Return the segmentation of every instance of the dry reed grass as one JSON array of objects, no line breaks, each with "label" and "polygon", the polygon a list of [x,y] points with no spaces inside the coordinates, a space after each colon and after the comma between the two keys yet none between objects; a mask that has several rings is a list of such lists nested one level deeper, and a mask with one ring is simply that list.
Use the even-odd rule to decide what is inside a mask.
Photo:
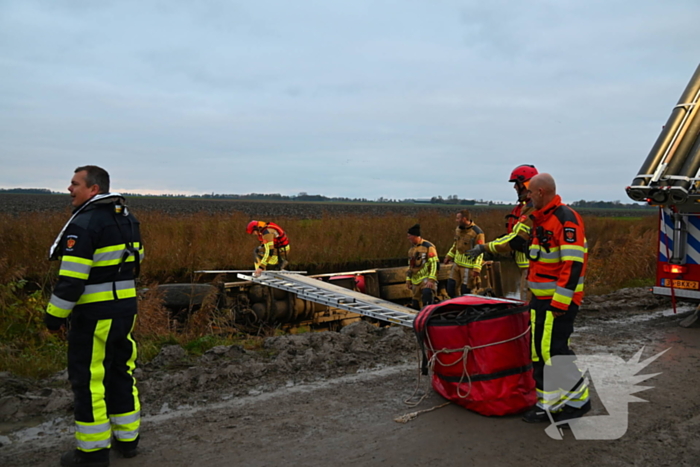
[{"label": "dry reed grass", "polygon": [[[250,269],[252,265],[252,251],[257,245],[256,237],[245,234],[245,226],[250,219],[246,214],[235,212],[229,215],[204,213],[177,215],[149,211],[138,214],[147,255],[142,268],[142,283],[197,281],[194,271],[202,269]],[[441,257],[447,253],[453,241],[454,217],[435,210],[425,210],[415,217],[395,214],[380,216],[327,216],[320,219],[281,218],[273,220],[287,230],[291,243],[291,265],[330,265],[359,261],[405,257],[409,246],[405,231],[416,222],[421,224],[423,237],[435,244]],[[590,254],[588,291],[602,291],[653,278],[657,224],[655,215],[634,219],[584,216]],[[28,213],[19,217],[0,213],[0,281],[7,282],[19,276],[36,283],[38,287],[45,289],[55,278],[56,264],[46,261],[47,251],[66,219],[66,214],[44,214]],[[504,210],[489,210],[475,213],[475,222],[486,232],[487,240],[504,233]]]}]

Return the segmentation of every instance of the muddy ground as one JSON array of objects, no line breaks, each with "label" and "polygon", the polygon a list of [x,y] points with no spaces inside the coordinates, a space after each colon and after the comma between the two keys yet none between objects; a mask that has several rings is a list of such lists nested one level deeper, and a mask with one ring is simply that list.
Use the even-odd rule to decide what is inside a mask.
[{"label": "muddy ground", "polygon": [[[137,370],[143,406],[142,441],[138,457],[125,460],[112,453],[112,465],[133,467],[159,465],[323,466],[338,465],[427,466],[538,466],[545,464],[573,466],[700,466],[700,378],[699,374],[700,328],[680,328],[677,322],[695,308],[682,303],[674,316],[669,301],[652,298],[645,289],[626,289],[607,296],[588,298],[579,316],[572,344],[579,355],[610,353],[628,360],[644,346],[643,358],[670,349],[640,373],[662,373],[641,384],[654,387],[636,394],[647,403],[629,403],[628,427],[622,438],[602,441],[576,440],[571,431],[564,431],[564,440],[554,440],[545,433],[546,424],[525,424],[518,416],[484,417],[453,404],[427,412],[404,424],[393,420],[408,413],[438,406],[445,401],[428,387],[428,396],[414,409],[403,402],[413,396],[418,382],[416,343],[410,330],[398,327],[377,328],[361,321],[338,331],[268,338],[263,352],[250,352],[237,347],[217,347],[197,359],[189,359],[179,347],[166,347],[157,358]],[[40,382],[25,381],[0,372],[0,466],[57,466],[59,453],[73,447],[70,391],[64,373]],[[587,416],[607,414],[592,388],[595,409]],[[418,386],[420,395],[429,382],[423,378]]]}]

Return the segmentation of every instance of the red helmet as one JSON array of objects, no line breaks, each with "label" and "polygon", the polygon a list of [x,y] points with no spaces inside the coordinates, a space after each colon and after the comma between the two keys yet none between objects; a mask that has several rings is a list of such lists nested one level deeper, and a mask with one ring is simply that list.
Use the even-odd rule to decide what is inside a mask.
[{"label": "red helmet", "polygon": [[533,177],[538,174],[537,169],[532,165],[520,165],[513,170],[510,176],[509,182],[520,182],[522,183],[528,181]]},{"label": "red helmet", "polygon": [[258,221],[254,220],[253,220],[249,222],[246,229],[246,233],[248,234],[252,234],[254,231],[254,230],[258,225]]}]

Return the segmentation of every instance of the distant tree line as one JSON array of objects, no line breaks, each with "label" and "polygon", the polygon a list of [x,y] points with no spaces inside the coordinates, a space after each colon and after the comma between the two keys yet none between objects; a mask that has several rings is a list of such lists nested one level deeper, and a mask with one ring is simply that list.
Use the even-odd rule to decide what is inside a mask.
[{"label": "distant tree line", "polygon": [[21,188],[1,189],[0,187],[0,193],[28,194],[59,194],[48,189],[36,188]]},{"label": "distant tree line", "polygon": [[625,209],[655,209],[655,208],[646,204],[630,203],[622,203],[618,200],[614,201],[591,201],[579,200],[571,203],[571,207],[586,208]]},{"label": "distant tree line", "polygon": [[[472,206],[476,205],[495,206],[506,206],[512,203],[497,202],[486,200],[462,199],[457,195],[450,195],[445,198],[439,195],[428,199],[417,199],[413,198],[403,199],[396,199],[380,197],[375,200],[365,198],[329,197],[318,194],[309,194],[305,192],[301,192],[296,195],[283,195],[279,193],[221,194],[216,193],[196,195],[172,194],[163,194],[157,196],[172,198],[217,199],[261,200],[274,201],[332,202],[385,203],[412,203]],[[634,203],[622,203],[618,200],[614,201],[592,201],[580,200],[571,203],[571,206],[581,208],[630,209],[650,209],[649,205]],[[0,193],[29,194],[64,194],[41,188],[18,188],[0,189]],[[133,197],[154,196],[137,193],[122,192],[123,195]]]}]

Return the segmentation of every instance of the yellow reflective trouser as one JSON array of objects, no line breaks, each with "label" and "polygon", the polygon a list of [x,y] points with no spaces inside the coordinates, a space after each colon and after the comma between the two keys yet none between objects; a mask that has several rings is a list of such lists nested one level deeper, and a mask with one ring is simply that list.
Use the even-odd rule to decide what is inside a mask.
[{"label": "yellow reflective trouser", "polygon": [[68,339],[68,372],[74,395],[74,411],[75,415],[77,448],[82,451],[90,452],[111,447],[111,436],[122,442],[133,442],[137,440],[140,426],[140,403],[133,373],[137,352],[136,344],[131,335],[136,319],[135,315],[110,319],[90,320],[79,314],[70,316],[70,329]]},{"label": "yellow reflective trouser", "polygon": [[558,412],[566,405],[576,408],[583,406],[589,399],[588,386],[575,362],[575,354],[569,347],[569,338],[573,331],[573,324],[578,309],[577,305],[572,304],[568,312],[558,318],[553,315],[549,300],[534,299],[530,302],[531,316],[531,336],[533,368],[533,376],[535,380],[539,407],[552,412]]}]

